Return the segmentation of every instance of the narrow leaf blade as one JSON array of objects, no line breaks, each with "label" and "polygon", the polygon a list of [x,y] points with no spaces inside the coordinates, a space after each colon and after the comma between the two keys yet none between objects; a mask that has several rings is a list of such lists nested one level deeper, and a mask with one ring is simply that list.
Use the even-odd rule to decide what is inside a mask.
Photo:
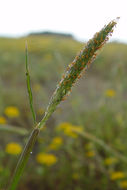
[{"label": "narrow leaf blade", "polygon": [[30,108],[31,110],[34,122],[35,124],[36,122],[36,116],[33,105],[33,98],[31,86],[30,80],[30,76],[28,66],[28,52],[27,41],[26,43],[26,75],[27,89],[29,97]]}]

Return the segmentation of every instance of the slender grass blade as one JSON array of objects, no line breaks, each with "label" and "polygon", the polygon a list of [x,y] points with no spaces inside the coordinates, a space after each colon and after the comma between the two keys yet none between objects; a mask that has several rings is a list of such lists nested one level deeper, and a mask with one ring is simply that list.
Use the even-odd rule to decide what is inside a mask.
[{"label": "slender grass blade", "polygon": [[27,41],[26,44],[26,74],[27,88],[28,93],[29,97],[30,108],[31,110],[34,122],[35,125],[36,122],[36,116],[33,105],[33,98],[31,85],[30,81],[30,77],[28,65],[28,50]]}]

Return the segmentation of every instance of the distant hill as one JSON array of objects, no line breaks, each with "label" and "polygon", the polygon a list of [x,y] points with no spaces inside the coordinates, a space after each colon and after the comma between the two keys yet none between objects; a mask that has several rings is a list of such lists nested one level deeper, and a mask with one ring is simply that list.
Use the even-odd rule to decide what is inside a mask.
[{"label": "distant hill", "polygon": [[72,34],[66,33],[61,33],[55,32],[46,31],[42,32],[34,32],[29,34],[28,36],[42,36],[40,35],[53,36],[61,37],[64,38],[62,37],[67,38],[72,38],[73,39],[74,38]]}]

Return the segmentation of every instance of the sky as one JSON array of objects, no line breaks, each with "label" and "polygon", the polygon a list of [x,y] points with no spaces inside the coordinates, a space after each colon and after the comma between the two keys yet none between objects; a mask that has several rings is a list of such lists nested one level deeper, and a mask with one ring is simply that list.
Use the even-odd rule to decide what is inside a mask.
[{"label": "sky", "polygon": [[121,17],[116,28],[113,35],[112,40],[116,40],[127,43],[127,0],[0,0],[0,36],[19,37],[28,34],[32,32],[51,31],[58,32],[63,32],[72,34],[76,39],[85,41],[92,37],[98,31],[106,24],[117,17]]}]

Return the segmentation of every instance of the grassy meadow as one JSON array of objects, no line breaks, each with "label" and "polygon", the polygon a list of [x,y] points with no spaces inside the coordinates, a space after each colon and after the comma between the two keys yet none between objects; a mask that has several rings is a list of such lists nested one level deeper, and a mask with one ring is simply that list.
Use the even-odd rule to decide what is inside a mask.
[{"label": "grassy meadow", "polygon": [[[114,42],[106,44],[92,65],[76,84],[67,100],[63,101],[48,121],[39,136],[35,146],[32,152],[24,174],[21,179],[19,185],[18,190],[32,190],[36,189],[41,190],[106,190],[127,189],[127,77],[126,73],[127,69],[127,45],[121,43]],[[43,115],[46,107],[52,94],[56,87],[57,83],[60,79],[62,74],[67,66],[84,45],[84,44],[70,37],[46,35],[39,36],[29,35],[31,36],[20,38],[0,38],[0,190],[4,190],[7,185],[16,165],[19,156],[28,136],[28,131],[31,131],[33,127],[33,118],[29,106],[29,102],[26,84],[25,67],[25,42],[27,39],[28,45],[29,59],[29,63],[31,79],[31,83],[37,120],[39,122]]]}]

